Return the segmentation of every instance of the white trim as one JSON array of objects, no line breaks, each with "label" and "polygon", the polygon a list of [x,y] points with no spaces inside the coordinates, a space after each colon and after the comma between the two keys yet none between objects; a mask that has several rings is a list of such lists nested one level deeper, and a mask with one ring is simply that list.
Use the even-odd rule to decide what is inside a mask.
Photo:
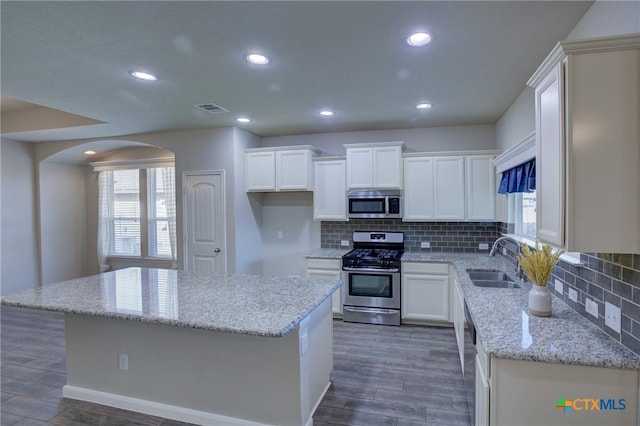
[{"label": "white trim", "polygon": [[347,149],[354,148],[365,148],[372,147],[370,148],[381,147],[400,146],[402,151],[403,150],[407,149],[403,141],[394,141],[392,142],[385,142],[363,143],[347,144],[343,144],[343,147]]},{"label": "white trim", "polygon": [[308,150],[316,154],[320,154],[323,152],[318,148],[311,145],[293,145],[289,146],[268,147],[248,148],[244,149],[244,153],[261,152],[286,151],[304,150]]},{"label": "white trim", "polygon": [[252,426],[260,426],[265,424],[203,411],[195,410],[183,407],[161,403],[109,393],[92,390],[75,386],[65,385],[63,388],[63,397],[100,404],[112,407],[189,423],[207,425]]},{"label": "white trim", "polygon": [[536,157],[536,135],[535,131],[528,135],[519,142],[506,150],[493,161],[493,164],[496,168],[496,173],[501,173],[519,165]]},{"label": "white trim", "polygon": [[[580,267],[584,265],[580,260],[580,252],[565,252],[560,256],[560,260],[573,266]],[[519,243],[524,243],[531,248],[535,248],[536,244],[535,240],[532,240],[523,236],[514,234],[502,234],[503,237],[507,237]],[[554,248],[554,252],[559,249]]]},{"label": "white trim", "polygon": [[403,153],[402,158],[421,157],[449,156],[463,156],[486,155],[496,155],[500,153],[500,150],[477,150],[473,151],[449,151],[427,152],[417,152]]},{"label": "white trim", "polygon": [[183,211],[182,218],[183,226],[182,230],[183,248],[183,269],[188,271],[187,237],[186,233],[187,229],[187,222],[188,218],[186,214],[187,210],[187,199],[186,195],[187,191],[187,186],[186,177],[189,176],[216,175],[220,175],[221,179],[222,195],[222,208],[221,206],[222,215],[221,220],[223,221],[222,226],[223,231],[222,234],[222,248],[225,258],[223,264],[223,274],[227,274],[228,268],[229,256],[227,242],[226,197],[226,180],[225,169],[219,170],[191,171],[186,171],[182,173],[182,207]]},{"label": "white trim", "polygon": [[139,159],[127,160],[103,161],[89,163],[93,168],[94,172],[109,170],[130,169],[161,168],[159,167],[175,167],[175,159],[172,157],[164,157],[160,158]]}]

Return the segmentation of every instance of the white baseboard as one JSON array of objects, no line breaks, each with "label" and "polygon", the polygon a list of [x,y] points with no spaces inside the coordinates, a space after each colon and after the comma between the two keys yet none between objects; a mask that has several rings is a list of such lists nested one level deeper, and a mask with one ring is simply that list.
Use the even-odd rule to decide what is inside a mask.
[{"label": "white baseboard", "polygon": [[75,399],[104,405],[117,408],[189,423],[205,425],[252,426],[267,426],[266,424],[254,422],[237,418],[171,405],[93,390],[69,385],[63,386],[63,397],[68,398]]}]

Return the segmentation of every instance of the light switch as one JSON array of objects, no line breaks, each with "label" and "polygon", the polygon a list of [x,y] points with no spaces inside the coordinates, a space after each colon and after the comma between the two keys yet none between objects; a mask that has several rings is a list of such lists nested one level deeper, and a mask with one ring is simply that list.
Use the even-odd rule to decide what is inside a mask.
[{"label": "light switch", "polygon": [[586,312],[590,314],[596,318],[598,317],[598,307],[597,303],[592,300],[588,298],[585,301],[586,308]]},{"label": "light switch", "polygon": [[577,292],[575,289],[569,288],[568,295],[569,293],[569,299],[573,301],[573,302],[577,302]]},{"label": "light switch", "polygon": [[420,247],[423,248],[430,248],[430,242],[423,242],[425,241],[421,242]]},{"label": "light switch", "polygon": [[556,279],[555,280],[555,291],[559,294],[563,294],[563,284],[560,280]]},{"label": "light switch", "polygon": [[279,230],[278,232],[277,230],[277,238],[278,240],[282,240],[283,238],[283,231]]},{"label": "light switch", "polygon": [[608,302],[605,302],[605,325],[618,333],[622,332],[621,331],[621,309],[618,307]]}]

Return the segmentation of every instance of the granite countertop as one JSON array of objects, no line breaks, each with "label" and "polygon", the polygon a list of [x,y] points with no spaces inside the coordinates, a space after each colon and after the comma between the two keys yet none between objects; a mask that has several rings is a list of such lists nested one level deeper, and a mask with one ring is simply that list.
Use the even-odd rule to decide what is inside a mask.
[{"label": "granite countertop", "polygon": [[[640,357],[603,332],[559,298],[554,296],[552,300],[552,316],[546,318],[533,316],[528,313],[528,294],[531,284],[527,282],[520,282],[520,289],[485,288],[477,287],[473,285],[466,271],[471,268],[501,270],[515,278],[515,267],[501,256],[489,256],[485,254],[405,252],[402,258],[402,262],[445,262],[453,265],[481,344],[487,355],[499,358],[640,370]],[[325,256],[331,255],[331,249],[326,249]]]},{"label": "granite countertop", "polygon": [[316,249],[311,251],[304,256],[306,258],[314,258],[335,259],[341,259],[343,255],[347,253],[351,250],[350,248],[336,249],[320,248],[322,249]]},{"label": "granite countertop", "polygon": [[129,268],[47,285],[38,288],[26,290],[1,298],[1,304],[47,310],[210,330],[268,337],[281,337],[288,333],[339,287],[341,283],[328,279],[307,279],[296,277],[268,277],[252,275],[224,275],[199,274],[176,270],[141,268]]}]

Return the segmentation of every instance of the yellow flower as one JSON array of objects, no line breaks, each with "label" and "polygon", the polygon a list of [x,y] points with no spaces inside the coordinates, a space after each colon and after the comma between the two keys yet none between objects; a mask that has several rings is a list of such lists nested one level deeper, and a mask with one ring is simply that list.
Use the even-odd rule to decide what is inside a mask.
[{"label": "yellow flower", "polygon": [[532,283],[539,286],[545,286],[551,276],[552,270],[555,265],[558,261],[563,252],[562,250],[554,250],[551,246],[541,244],[536,240],[535,250],[531,250],[525,243],[521,243],[521,254],[517,257],[523,271]]}]

